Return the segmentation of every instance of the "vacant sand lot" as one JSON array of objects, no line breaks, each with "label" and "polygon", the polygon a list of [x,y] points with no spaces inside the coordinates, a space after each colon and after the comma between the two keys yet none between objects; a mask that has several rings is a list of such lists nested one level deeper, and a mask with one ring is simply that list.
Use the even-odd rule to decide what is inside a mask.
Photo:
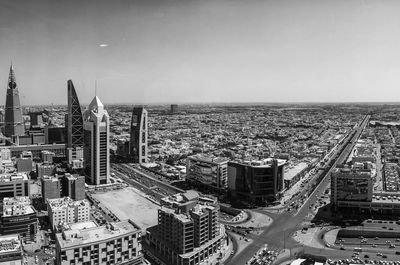
[{"label": "vacant sand lot", "polygon": [[133,221],[143,229],[147,229],[149,227],[157,224],[158,218],[158,206],[142,196],[143,193],[131,187],[129,187],[124,189],[105,192],[106,193],[100,193],[93,194],[93,197],[97,199],[116,215],[121,220],[130,218]]}]

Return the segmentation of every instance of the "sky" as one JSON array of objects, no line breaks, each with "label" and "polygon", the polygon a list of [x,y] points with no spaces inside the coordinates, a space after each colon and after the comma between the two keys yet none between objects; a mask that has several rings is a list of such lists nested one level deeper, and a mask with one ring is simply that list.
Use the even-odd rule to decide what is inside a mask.
[{"label": "sky", "polygon": [[5,101],[8,73],[11,62],[14,66],[22,105],[49,104],[67,104],[67,80],[72,78],[81,103],[89,103],[94,96],[97,81],[97,95],[105,103],[148,104],[152,103],[253,102],[400,102],[400,1],[391,0],[169,0],[0,0],[0,104]]}]

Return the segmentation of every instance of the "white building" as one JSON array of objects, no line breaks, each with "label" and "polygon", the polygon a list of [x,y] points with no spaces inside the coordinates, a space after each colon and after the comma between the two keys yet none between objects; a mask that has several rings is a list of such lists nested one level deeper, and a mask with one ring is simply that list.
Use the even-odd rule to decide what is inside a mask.
[{"label": "white building", "polygon": [[97,96],[96,96],[90,104],[88,109],[83,113],[84,119],[84,158],[86,174],[89,183],[95,185],[104,184],[108,184],[110,159],[109,154],[109,116],[103,105]]},{"label": "white building", "polygon": [[48,208],[48,213],[51,224],[53,229],[60,225],[89,221],[90,217],[90,204],[86,199],[77,201],[73,201],[70,197],[63,197],[65,198],[49,199],[47,200]]}]

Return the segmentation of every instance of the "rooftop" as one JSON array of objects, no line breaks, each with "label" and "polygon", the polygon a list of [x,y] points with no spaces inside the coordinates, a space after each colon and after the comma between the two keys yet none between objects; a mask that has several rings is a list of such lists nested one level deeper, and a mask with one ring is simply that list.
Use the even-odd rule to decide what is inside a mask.
[{"label": "rooftop", "polygon": [[197,154],[189,157],[190,159],[194,159],[198,161],[209,163],[219,164],[226,163],[230,160],[229,159],[220,157],[217,157],[209,156],[205,154]]},{"label": "rooftop", "polygon": [[88,201],[86,199],[82,200],[75,201],[68,197],[66,197],[62,198],[48,199],[47,202],[51,209],[54,210],[70,207],[82,206],[86,206],[88,207],[90,206]]},{"label": "rooftop", "polygon": [[59,244],[62,249],[64,248],[73,247],[80,245],[87,244],[91,244],[100,241],[112,239],[112,238],[124,236],[126,234],[133,233],[139,231],[141,229],[128,219],[123,221],[110,223],[109,225],[79,229],[75,229],[67,230],[61,233],[56,233],[56,240]]},{"label": "rooftop", "polygon": [[266,159],[259,160],[255,160],[247,161],[249,160],[234,161],[232,162],[244,165],[249,165],[253,167],[272,167],[275,160],[276,160],[277,165],[280,166],[284,165],[286,162],[287,161],[282,159],[268,158],[264,158]]},{"label": "rooftop", "polygon": [[299,173],[308,167],[309,164],[305,162],[301,162],[292,167],[286,167],[287,170],[286,170],[284,174],[284,178],[290,180],[296,176]]},{"label": "rooftop", "polygon": [[20,197],[7,197],[3,199],[3,217],[26,215],[31,214],[35,212],[34,208],[32,207],[30,198],[26,196],[22,196]]},{"label": "rooftop", "polygon": [[0,254],[4,254],[8,252],[22,251],[21,250],[21,243],[18,234],[16,234],[14,235],[0,236]]},{"label": "rooftop", "polygon": [[0,177],[0,182],[4,182],[19,181],[28,180],[28,177],[26,172],[20,172],[16,173],[9,173],[1,174]]}]

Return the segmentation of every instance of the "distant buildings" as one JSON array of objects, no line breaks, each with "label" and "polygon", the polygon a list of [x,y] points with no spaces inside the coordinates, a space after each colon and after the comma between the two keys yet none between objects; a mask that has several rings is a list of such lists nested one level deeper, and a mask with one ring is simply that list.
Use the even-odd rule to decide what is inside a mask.
[{"label": "distant buildings", "polygon": [[22,116],[22,112],[20,104],[18,88],[16,82],[14,69],[12,64],[9,73],[6,101],[5,108],[5,124],[4,135],[8,137],[17,136],[21,136],[25,134],[24,126]]},{"label": "distant buildings", "polygon": [[27,242],[36,241],[36,235],[38,227],[38,223],[37,214],[35,210],[31,204],[29,197],[15,197],[11,198],[3,198],[3,208],[0,225],[0,233],[3,235],[11,235],[18,234]]},{"label": "distant buildings", "polygon": [[92,101],[84,114],[84,161],[86,165],[85,168],[88,182],[93,185],[108,184],[110,159],[109,152],[109,116],[99,98],[96,96]]},{"label": "distant buildings", "polygon": [[170,112],[171,114],[175,114],[179,111],[178,106],[177,104],[171,104],[170,107]]},{"label": "distant buildings", "polygon": [[132,112],[132,115],[130,127],[130,155],[132,158],[134,163],[147,163],[148,161],[147,152],[148,154],[148,123],[147,110],[142,107],[135,107]]},{"label": "distant buildings", "polygon": [[143,257],[141,251],[142,248],[140,243],[141,239],[141,231],[139,227],[130,220],[113,222],[105,226],[97,226],[92,223],[92,225],[85,223],[70,225],[70,228],[56,234],[56,263],[62,265],[86,264],[107,265],[111,264],[132,265],[138,265],[143,263]]},{"label": "distant buildings", "polygon": [[211,201],[206,202],[201,202],[198,193],[194,191],[187,191],[187,192],[162,199],[162,203],[163,207],[158,211],[158,225],[148,229],[146,238],[147,244],[145,249],[152,252],[167,264],[200,264],[201,261],[216,253],[221,246],[226,235],[222,225],[219,224],[218,219],[219,206]]},{"label": "distant buildings", "polygon": [[226,190],[228,187],[228,159],[224,158],[215,158],[204,155],[198,155],[187,157],[186,174],[186,180],[193,183],[197,183],[201,185],[205,185],[216,190]]},{"label": "distant buildings", "polygon": [[20,238],[18,234],[13,234],[15,235],[0,236],[0,259],[1,263],[0,264],[12,264],[19,265],[23,264],[22,260],[23,256],[22,246]]},{"label": "distant buildings", "polygon": [[49,218],[53,229],[57,229],[61,225],[89,221],[90,217],[90,203],[86,200],[74,201],[68,197],[53,199],[47,199],[47,206]]},{"label": "distant buildings", "polygon": [[254,205],[263,205],[268,202],[272,202],[280,198],[284,189],[284,168],[285,160],[282,160],[269,158],[259,161],[228,162],[228,187],[230,194],[233,199],[240,200],[247,204]]},{"label": "distant buildings", "polygon": [[6,173],[0,175],[0,200],[3,198],[8,197],[30,196],[30,190],[29,179],[26,173]]}]

